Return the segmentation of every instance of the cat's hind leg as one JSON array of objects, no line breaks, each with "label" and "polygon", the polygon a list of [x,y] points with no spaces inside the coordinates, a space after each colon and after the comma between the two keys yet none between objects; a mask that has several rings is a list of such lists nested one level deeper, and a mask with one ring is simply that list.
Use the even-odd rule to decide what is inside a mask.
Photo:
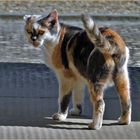
[{"label": "cat's hind leg", "polygon": [[127,71],[127,67],[126,69],[116,73],[114,80],[115,85],[119,95],[121,107],[121,115],[118,121],[119,121],[119,124],[130,124],[131,120],[131,101],[129,85],[129,80]]},{"label": "cat's hind leg", "polygon": [[79,83],[74,86],[72,95],[73,99],[73,107],[74,108],[70,109],[70,114],[73,115],[77,116],[81,115],[83,108],[82,107],[84,95],[83,91],[84,85],[82,82],[77,82]]},{"label": "cat's hind leg", "polygon": [[101,128],[102,126],[103,118],[105,107],[105,103],[103,99],[103,95],[104,85],[103,85],[99,83],[94,84],[91,82],[89,82],[89,86],[90,98],[93,105],[93,111],[94,109],[93,116],[93,122],[90,123],[88,127],[90,128],[88,129],[93,129],[97,130]]}]

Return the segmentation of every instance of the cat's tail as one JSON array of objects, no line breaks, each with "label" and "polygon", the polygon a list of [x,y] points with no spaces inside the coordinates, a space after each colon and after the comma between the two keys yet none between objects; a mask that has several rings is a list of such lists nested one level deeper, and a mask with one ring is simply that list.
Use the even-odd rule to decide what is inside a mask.
[{"label": "cat's tail", "polygon": [[98,27],[91,17],[87,15],[83,14],[82,17],[83,24],[88,36],[91,41],[95,46],[96,47],[101,48],[99,49],[103,49],[103,50],[108,48],[109,50],[110,45],[109,41],[102,35]]}]

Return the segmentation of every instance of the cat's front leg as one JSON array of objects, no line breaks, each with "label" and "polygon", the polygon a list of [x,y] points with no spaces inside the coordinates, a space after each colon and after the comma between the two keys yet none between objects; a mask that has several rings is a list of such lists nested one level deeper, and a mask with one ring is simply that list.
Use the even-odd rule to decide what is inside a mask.
[{"label": "cat's front leg", "polygon": [[52,118],[57,121],[61,121],[65,120],[68,114],[68,108],[72,92],[71,91],[72,87],[71,89],[71,85],[70,82],[63,80],[65,79],[60,79],[62,80],[59,80],[59,97],[58,101],[59,107],[58,112],[53,115]]}]

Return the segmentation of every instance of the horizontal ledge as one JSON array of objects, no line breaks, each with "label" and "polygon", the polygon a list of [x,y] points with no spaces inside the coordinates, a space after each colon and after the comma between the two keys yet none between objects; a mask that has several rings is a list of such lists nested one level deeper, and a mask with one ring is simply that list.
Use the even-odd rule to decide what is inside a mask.
[{"label": "horizontal ledge", "polygon": [[[10,99],[16,99],[14,100],[19,99],[28,99],[28,100],[32,99],[47,100],[47,99],[50,100],[56,100],[59,98],[56,96],[51,96],[53,97],[49,96],[0,96],[0,100],[3,99],[7,99],[5,98]],[[113,97],[113,96],[104,97],[104,100],[119,100],[118,95],[117,97],[117,93],[116,96]],[[134,96],[133,95],[132,100],[140,100],[140,96],[136,95],[138,96]],[[85,100],[89,100],[89,97],[88,96],[84,95],[86,96],[85,99]]]},{"label": "horizontal ledge", "polygon": [[[121,19],[128,20],[140,20],[140,14],[88,14],[91,16],[97,19],[104,20],[123,20]],[[5,19],[3,18],[16,19],[22,19],[24,15],[27,15],[25,14],[0,14],[0,18],[1,18]],[[71,19],[79,19],[81,18],[81,14],[61,14],[59,17],[62,19],[68,19],[66,20]],[[45,16],[45,14],[41,14],[44,16]]]}]

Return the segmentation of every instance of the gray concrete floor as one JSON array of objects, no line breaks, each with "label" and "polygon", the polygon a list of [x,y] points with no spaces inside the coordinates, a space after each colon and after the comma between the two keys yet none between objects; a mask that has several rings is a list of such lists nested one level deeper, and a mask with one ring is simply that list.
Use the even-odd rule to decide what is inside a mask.
[{"label": "gray concrete floor", "polygon": [[9,139],[9,138],[12,139],[139,139],[140,137],[139,131],[140,127],[140,123],[138,121],[137,123],[135,122],[132,123],[128,126],[121,126],[116,124],[115,121],[104,121],[103,126],[100,130],[89,130],[88,131],[87,126],[90,121],[89,119],[67,119],[65,122],[61,123],[51,123],[52,121],[48,119],[47,117],[46,122],[49,121],[49,124],[45,124],[47,125],[43,127],[35,126],[0,126],[0,138]]}]

